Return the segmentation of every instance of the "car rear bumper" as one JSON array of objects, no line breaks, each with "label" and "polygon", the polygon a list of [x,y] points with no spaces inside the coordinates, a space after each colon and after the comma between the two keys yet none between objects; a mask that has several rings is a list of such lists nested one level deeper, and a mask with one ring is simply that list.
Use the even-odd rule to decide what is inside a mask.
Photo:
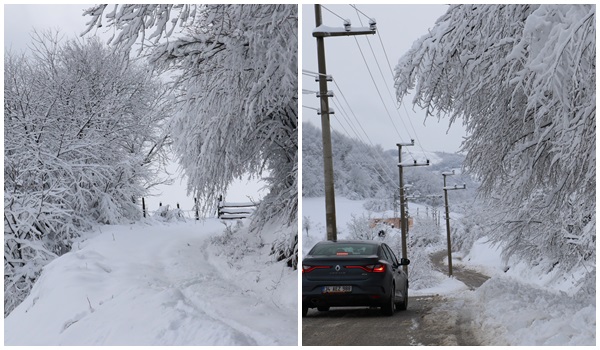
[{"label": "car rear bumper", "polygon": [[385,303],[385,299],[389,293],[381,286],[359,286],[353,285],[352,292],[348,293],[326,294],[322,293],[322,286],[316,285],[314,286],[303,286],[302,302],[304,307],[312,308],[322,306],[380,306]]}]

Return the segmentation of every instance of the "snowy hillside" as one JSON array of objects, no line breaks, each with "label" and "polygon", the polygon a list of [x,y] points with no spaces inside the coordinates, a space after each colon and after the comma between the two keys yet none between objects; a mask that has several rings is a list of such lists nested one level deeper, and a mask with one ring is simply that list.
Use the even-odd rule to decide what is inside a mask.
[{"label": "snowy hillside", "polygon": [[[441,239],[426,247],[409,249],[411,287],[409,296],[439,294],[447,297],[449,301],[443,308],[457,312],[467,305],[472,315],[471,327],[477,330],[478,341],[483,345],[595,345],[596,340],[596,309],[595,300],[579,296],[575,287],[584,271],[567,276],[537,268],[513,262],[505,263],[500,256],[500,250],[489,245],[485,239],[477,240],[468,254],[454,252],[453,257],[453,266],[462,266],[485,273],[492,278],[472,292],[463,283],[434,270],[425,260],[430,252],[444,250],[446,242],[444,228],[439,233]],[[309,219],[311,228],[302,232],[303,256],[317,242],[326,239],[324,197],[302,199],[303,217]],[[338,239],[349,238],[350,222],[360,215],[391,216],[389,212],[377,213],[368,211],[364,208],[365,200],[353,200],[336,197]],[[424,207],[409,202],[409,210],[414,216],[415,224],[412,235],[417,231],[417,226],[423,219]],[[388,243],[393,247],[394,236],[389,238],[393,241]],[[451,213],[451,218],[459,216]]]},{"label": "snowy hillside", "polygon": [[75,244],[73,250],[48,264],[28,297],[5,320],[5,345],[294,345],[298,344],[297,301],[297,272],[280,263],[275,263],[269,253],[275,230],[262,232],[262,237],[251,237],[235,226],[224,234],[224,226],[217,218],[208,220],[169,224],[162,223],[104,226],[87,239]]},{"label": "snowy hillside", "polygon": [[[391,199],[395,194],[389,192],[398,187],[398,153],[395,149],[384,150],[380,145],[370,146],[333,130],[332,139],[335,194],[339,196],[352,199],[381,198]],[[474,195],[474,191],[478,186],[470,176],[460,172],[465,159],[464,155],[454,153],[434,152],[419,150],[411,152],[407,149],[403,149],[402,161],[408,163],[416,161],[422,163],[429,159],[430,166],[422,167],[414,167],[404,172],[404,183],[413,185],[412,194],[426,195],[440,194],[442,186],[442,171],[456,170],[456,175],[452,180],[452,184],[456,183],[461,184],[466,183],[468,190],[455,194],[465,199]],[[324,196],[321,130],[310,123],[303,123],[302,138],[303,165],[302,170],[302,195],[306,197],[317,197]]]}]

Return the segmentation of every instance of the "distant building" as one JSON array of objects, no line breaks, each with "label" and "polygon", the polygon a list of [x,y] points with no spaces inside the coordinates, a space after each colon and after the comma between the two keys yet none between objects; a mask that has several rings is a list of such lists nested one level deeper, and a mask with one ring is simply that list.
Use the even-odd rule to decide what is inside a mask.
[{"label": "distant building", "polygon": [[[387,225],[391,227],[400,229],[401,225],[400,226],[401,220],[400,218],[376,218],[370,220],[370,225],[369,223],[370,228],[374,228],[377,224],[382,223]],[[413,226],[413,218],[409,216],[408,221],[408,225],[409,231]]]}]

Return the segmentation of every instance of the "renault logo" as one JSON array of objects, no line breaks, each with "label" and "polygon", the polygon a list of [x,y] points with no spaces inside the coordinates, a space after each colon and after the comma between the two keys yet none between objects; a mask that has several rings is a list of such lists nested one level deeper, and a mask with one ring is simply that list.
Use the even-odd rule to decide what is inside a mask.
[{"label": "renault logo", "polygon": [[341,268],[340,265],[336,265],[335,268],[336,271],[340,271]]}]

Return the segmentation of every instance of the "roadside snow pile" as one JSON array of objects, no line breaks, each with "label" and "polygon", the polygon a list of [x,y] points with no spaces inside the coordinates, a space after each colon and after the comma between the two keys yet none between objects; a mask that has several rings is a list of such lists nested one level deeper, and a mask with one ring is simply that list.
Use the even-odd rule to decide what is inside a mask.
[{"label": "roadside snow pile", "polygon": [[473,297],[475,308],[474,317],[475,329],[482,329],[477,334],[481,337],[480,341],[486,345],[533,345],[537,346],[568,345],[596,345],[596,308],[595,303],[586,304],[584,301],[569,297],[565,292],[554,293],[540,288],[534,285],[521,282],[511,278],[494,277],[485,283],[473,293]]},{"label": "roadside snow pile", "polygon": [[[226,248],[210,239],[222,234],[224,226],[218,219],[166,224],[154,222],[152,226],[145,224],[103,226],[102,232],[74,246],[74,250],[48,264],[28,297],[5,320],[5,345],[277,345],[297,345],[297,273],[258,249],[247,249],[239,261],[231,263],[227,257],[222,255]],[[236,238],[240,241],[246,232],[240,229]]]},{"label": "roadside snow pile", "polygon": [[[460,261],[453,260],[455,265],[461,265],[487,274],[493,277],[474,292],[475,321],[482,330],[479,334],[486,336],[480,340],[487,345],[595,345],[596,327],[595,282],[585,279],[586,271],[595,267],[591,266],[575,269],[568,274],[562,273],[551,264],[543,263],[534,266],[501,259],[501,249],[491,246],[483,236],[476,241],[467,255]],[[457,258],[463,254],[454,254]]]}]

